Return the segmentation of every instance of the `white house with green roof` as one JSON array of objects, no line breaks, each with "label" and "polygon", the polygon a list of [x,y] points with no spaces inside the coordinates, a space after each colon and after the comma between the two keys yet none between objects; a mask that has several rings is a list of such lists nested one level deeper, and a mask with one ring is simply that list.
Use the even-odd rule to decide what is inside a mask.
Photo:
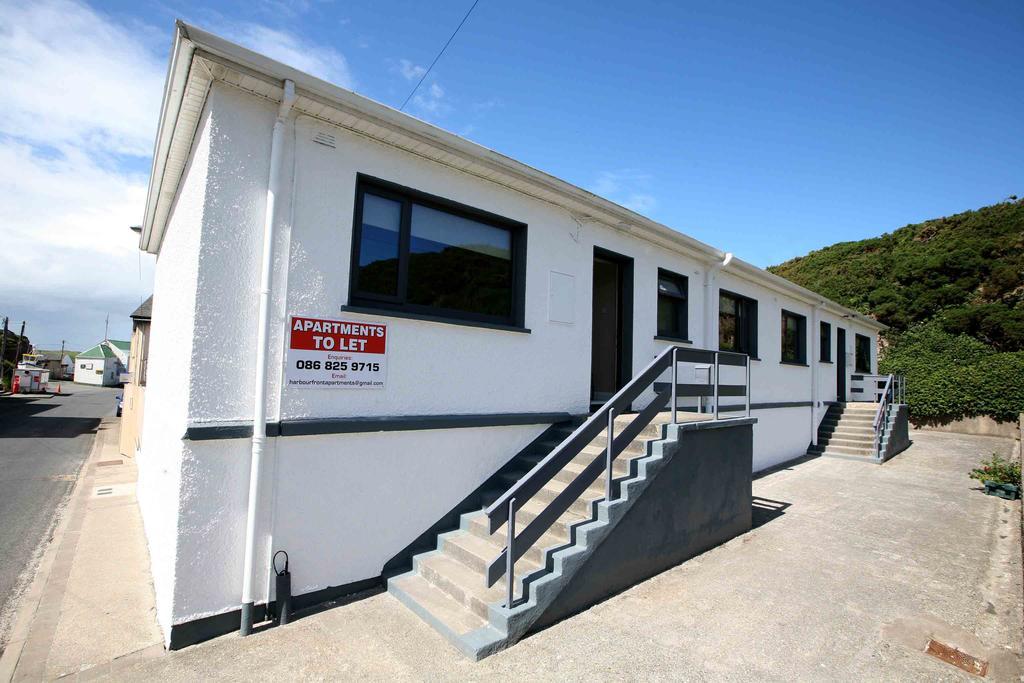
[{"label": "white house with green roof", "polygon": [[119,383],[121,373],[125,372],[127,364],[127,356],[130,343],[126,341],[116,340],[105,340],[77,355],[75,364],[74,381],[78,383],[106,386],[112,386]]}]

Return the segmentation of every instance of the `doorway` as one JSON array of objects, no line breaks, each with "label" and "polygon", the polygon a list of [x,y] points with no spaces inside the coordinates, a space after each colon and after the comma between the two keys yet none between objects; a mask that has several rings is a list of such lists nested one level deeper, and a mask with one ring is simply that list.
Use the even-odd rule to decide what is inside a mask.
[{"label": "doorway", "polygon": [[595,247],[593,267],[591,404],[603,404],[628,382],[631,377],[632,335],[633,262],[630,258]]},{"label": "doorway", "polygon": [[847,395],[846,349],[846,330],[842,328],[837,328],[837,340],[836,357],[837,379],[837,400],[845,403]]}]

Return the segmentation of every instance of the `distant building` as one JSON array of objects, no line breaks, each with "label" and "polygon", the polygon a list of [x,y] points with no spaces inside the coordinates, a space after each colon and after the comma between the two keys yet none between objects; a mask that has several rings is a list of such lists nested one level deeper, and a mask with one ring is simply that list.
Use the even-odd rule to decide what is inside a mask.
[{"label": "distant building", "polygon": [[132,456],[139,450],[148,362],[151,315],[153,297],[151,296],[131,314],[133,326],[128,365],[128,372],[126,376],[122,404],[122,415],[120,437],[120,451],[122,455]]},{"label": "distant building", "polygon": [[118,385],[121,381],[120,376],[125,370],[128,358],[129,341],[105,340],[78,354],[75,361],[74,382],[79,383],[106,386]]},{"label": "distant building", "polygon": [[114,340],[106,340],[112,350],[123,368],[127,368],[129,364],[129,358],[131,343],[130,341]]},{"label": "distant building", "polygon": [[41,357],[38,362],[39,365],[49,370],[51,379],[62,379],[69,378],[73,375],[74,369],[74,359],[68,351],[62,354],[60,350],[40,350],[37,355]]}]

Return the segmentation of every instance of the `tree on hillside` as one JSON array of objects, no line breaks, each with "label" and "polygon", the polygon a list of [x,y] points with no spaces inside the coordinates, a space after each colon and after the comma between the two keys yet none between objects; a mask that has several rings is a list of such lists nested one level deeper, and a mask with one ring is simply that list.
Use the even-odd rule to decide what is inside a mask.
[{"label": "tree on hillside", "polygon": [[936,317],[945,332],[970,335],[1003,352],[1024,350],[1024,200],[1015,200],[905,227],[876,238],[836,244],[768,269],[775,273],[872,316],[899,332]]},{"label": "tree on hillside", "polygon": [[875,238],[836,244],[768,269],[773,272],[890,325],[880,359],[880,372],[907,374],[908,400],[914,421],[941,421],[986,414],[1000,420],[1013,420],[1024,408],[1024,201],[1013,197],[1004,203],[907,226]]}]

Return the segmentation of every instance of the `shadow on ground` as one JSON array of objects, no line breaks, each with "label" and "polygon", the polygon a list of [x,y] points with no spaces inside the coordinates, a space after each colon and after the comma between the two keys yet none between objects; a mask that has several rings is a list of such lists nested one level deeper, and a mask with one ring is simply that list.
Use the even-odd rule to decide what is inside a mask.
[{"label": "shadow on ground", "polygon": [[782,516],[791,505],[791,503],[766,498],[758,496],[753,496],[752,501],[752,529],[755,529],[768,523]]},{"label": "shadow on ground", "polygon": [[0,438],[73,438],[86,433],[95,433],[100,423],[100,418],[67,416],[46,416],[40,415],[62,404],[44,401],[34,398],[22,398],[0,397]]}]

